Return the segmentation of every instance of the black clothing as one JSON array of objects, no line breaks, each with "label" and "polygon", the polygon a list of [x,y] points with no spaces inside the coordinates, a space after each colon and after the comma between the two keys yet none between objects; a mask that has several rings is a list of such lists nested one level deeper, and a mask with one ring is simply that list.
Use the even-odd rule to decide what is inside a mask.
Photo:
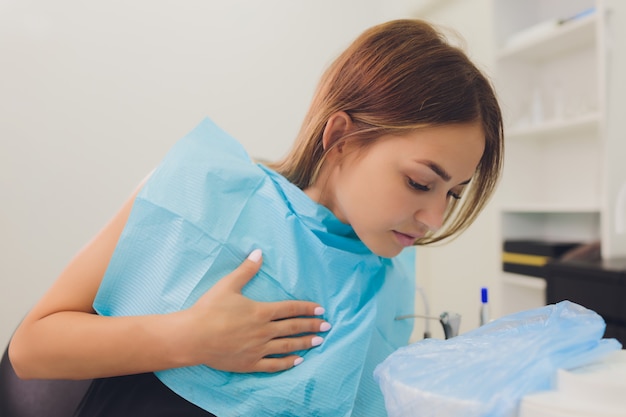
[{"label": "black clothing", "polygon": [[167,387],[152,373],[145,373],[126,376],[95,379],[75,412],[74,417],[190,417],[217,417],[212,414],[200,408],[177,395]]}]

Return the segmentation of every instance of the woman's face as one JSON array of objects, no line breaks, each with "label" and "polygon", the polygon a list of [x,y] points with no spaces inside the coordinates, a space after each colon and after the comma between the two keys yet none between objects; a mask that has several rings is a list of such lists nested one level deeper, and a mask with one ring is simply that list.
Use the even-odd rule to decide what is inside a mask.
[{"label": "woman's face", "polygon": [[361,152],[348,142],[332,151],[337,153],[331,160],[325,181],[317,182],[324,185],[322,190],[315,186],[306,190],[307,194],[330,209],[342,222],[350,224],[363,243],[376,254],[383,257],[392,257],[400,253],[403,248],[411,245],[428,231],[435,231],[441,227],[446,209],[451,199],[458,198],[476,170],[484,149],[484,133],[479,123],[473,123],[424,128],[402,136],[387,135],[380,138]]}]

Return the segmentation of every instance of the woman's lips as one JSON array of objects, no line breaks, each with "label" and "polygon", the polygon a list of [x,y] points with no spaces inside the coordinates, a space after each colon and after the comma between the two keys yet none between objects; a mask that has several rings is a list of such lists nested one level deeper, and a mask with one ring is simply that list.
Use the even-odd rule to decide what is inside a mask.
[{"label": "woman's lips", "polygon": [[406,247],[411,246],[414,244],[417,239],[417,237],[410,235],[405,234],[397,231],[393,231],[394,235],[401,245]]}]

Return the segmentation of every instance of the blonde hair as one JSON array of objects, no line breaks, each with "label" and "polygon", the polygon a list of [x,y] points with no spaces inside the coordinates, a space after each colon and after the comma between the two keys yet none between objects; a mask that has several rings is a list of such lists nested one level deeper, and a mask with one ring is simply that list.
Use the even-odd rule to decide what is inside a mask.
[{"label": "blonde hair", "polygon": [[460,49],[448,43],[445,36],[425,21],[404,19],[380,24],[365,31],[333,62],[322,77],[292,149],[283,159],[269,165],[303,190],[315,182],[329,149],[324,149],[322,138],[327,121],[332,114],[342,111],[350,116],[355,127],[352,133],[338,141],[334,145],[346,140],[354,141],[364,148],[386,134],[401,134],[428,126],[479,122],[485,134],[485,149],[474,176],[462,199],[451,201],[445,215],[443,227],[438,231],[419,240],[416,244],[427,244],[457,235],[472,223],[491,197],[501,174],[504,148],[501,111],[493,88],[488,80]]}]

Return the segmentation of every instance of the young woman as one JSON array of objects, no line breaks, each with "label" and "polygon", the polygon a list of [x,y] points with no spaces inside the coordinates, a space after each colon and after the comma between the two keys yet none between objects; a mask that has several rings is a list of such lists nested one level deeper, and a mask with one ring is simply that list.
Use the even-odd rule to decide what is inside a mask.
[{"label": "young woman", "polygon": [[406,276],[392,259],[406,246],[430,243],[455,236],[469,226],[490,198],[501,172],[503,152],[502,117],[492,86],[461,50],[452,46],[430,25],[420,20],[398,20],[375,26],[364,32],[338,57],[323,76],[293,148],[284,159],[267,167],[253,163],[236,142],[207,119],[178,143],[108,225],[76,257],[16,331],[9,350],[17,374],[27,378],[97,378],[76,415],[326,415],[384,415],[382,396],[371,375],[376,364],[409,340],[410,324],[392,318],[412,311],[413,277]]}]

